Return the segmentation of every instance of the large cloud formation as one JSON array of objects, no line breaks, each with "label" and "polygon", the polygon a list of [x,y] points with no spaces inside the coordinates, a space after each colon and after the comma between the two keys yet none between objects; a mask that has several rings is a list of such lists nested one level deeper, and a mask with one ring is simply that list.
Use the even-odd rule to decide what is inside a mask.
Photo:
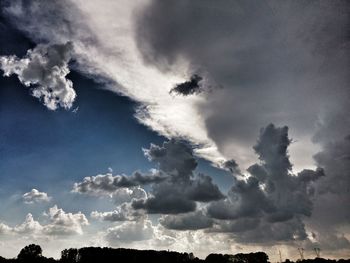
[{"label": "large cloud formation", "polygon": [[196,202],[206,203],[212,201],[223,199],[224,197],[218,186],[214,184],[210,176],[202,174],[195,175],[194,171],[198,165],[192,149],[188,145],[181,141],[175,140],[171,140],[164,142],[162,146],[151,144],[150,149],[144,149],[145,156],[158,165],[157,172],[148,175],[137,172],[130,176],[120,175],[113,176],[112,174],[100,175],[89,177],[85,177],[83,181],[74,184],[73,188],[73,192],[85,194],[91,194],[99,196],[108,195],[112,197],[121,191],[130,191],[133,193],[139,187],[151,184],[151,190],[149,195],[135,195],[131,198],[133,208],[145,210],[149,213],[174,214],[196,211]]},{"label": "large cloud formation", "polygon": [[67,109],[71,108],[76,96],[76,94],[73,88],[73,83],[68,79],[66,77],[69,72],[68,62],[70,61],[72,55],[73,47],[72,42],[67,42],[66,44],[58,45],[39,45],[32,50],[28,50],[27,54],[21,59],[13,55],[11,56],[0,56],[0,67],[3,71],[5,76],[9,76],[13,74],[16,74],[21,83],[28,87],[32,86],[31,92],[33,96],[39,98],[48,109],[52,110],[56,110],[59,106]]},{"label": "large cloud formation", "polygon": [[[4,1],[3,10],[13,23],[37,43],[44,41],[54,44],[63,44],[69,41],[74,42],[77,69],[100,80],[104,80],[110,89],[127,96],[141,103],[136,112],[137,119],[157,132],[168,137],[183,137],[197,145],[196,153],[216,163],[233,157],[244,169],[254,162],[254,156],[249,149],[254,142],[259,128],[269,123],[289,126],[291,134],[298,141],[290,147],[295,168],[299,170],[313,165],[312,156],[318,149],[310,140],[315,131],[315,123],[328,111],[347,108],[349,104],[347,64],[348,53],[347,16],[349,5],[346,1],[254,1],[221,1],[217,4],[210,1],[131,1],[121,0],[117,2],[106,0],[101,4],[91,1],[49,1],[35,0],[29,1]],[[195,96],[172,96],[168,93],[177,83],[184,83],[194,74],[205,76],[205,80],[223,87],[208,94],[204,92]]]},{"label": "large cloud formation", "polygon": [[261,164],[255,164],[248,168],[250,175],[246,180],[237,180],[228,193],[228,198],[222,201],[211,203],[208,208],[208,215],[213,218],[224,220],[222,224],[219,222],[218,231],[222,230],[236,234],[235,238],[241,242],[256,243],[262,242],[298,240],[303,240],[307,238],[305,227],[302,218],[311,216],[313,205],[312,199],[315,193],[315,182],[324,176],[324,171],[320,167],[316,170],[304,170],[296,175],[291,173],[292,164],[290,163],[287,149],[291,142],[288,136],[288,128],[284,127],[278,128],[271,124],[262,129],[257,143],[253,148],[259,156]]},{"label": "large cloud formation", "polygon": [[236,1],[224,0],[217,2],[206,0],[188,0],[171,1],[153,0],[139,12],[136,23],[138,46],[146,62],[164,71],[174,71],[183,59],[189,61],[192,72],[206,75],[224,88],[208,94],[199,111],[204,119],[209,138],[213,140],[221,153],[227,158],[233,158],[248,167],[254,157],[248,149],[256,137],[258,129],[269,123],[289,126],[293,137],[298,141],[291,146],[292,157],[298,169],[312,165],[312,156],[317,150],[310,140],[315,131],[315,123],[328,111],[348,109],[349,101],[348,77],[349,37],[347,33],[349,5],[346,1]]},{"label": "large cloud formation", "polygon": [[180,141],[171,140],[164,143],[163,146],[151,145],[150,149],[145,150],[145,155],[152,161],[157,163],[161,171],[169,175],[169,179],[160,183],[153,185],[151,193],[147,199],[134,201],[132,206],[136,209],[144,209],[150,213],[174,214],[194,211],[196,208],[196,202],[208,202],[221,199],[224,197],[217,185],[213,184],[211,177],[201,174],[194,176],[193,172],[197,166],[197,162],[190,147]]},{"label": "large cloud formation", "polygon": [[[293,175],[292,165],[289,159],[288,148],[292,142],[288,134],[288,127],[277,127],[271,124],[261,129],[257,144],[253,147],[261,162],[251,165],[247,170],[248,174],[243,175],[234,160],[229,161],[223,165],[237,178],[225,197],[209,176],[194,173],[197,166],[197,162],[190,147],[181,141],[172,140],[165,142],[160,146],[152,144],[149,149],[144,149],[145,157],[157,164],[157,171],[154,175],[162,174],[162,180],[148,180],[138,179],[139,186],[151,184],[144,197],[133,198],[128,202],[124,203],[111,212],[93,212],[92,217],[106,221],[116,222],[121,221],[132,221],[139,222],[148,217],[141,211],[151,214],[160,214],[159,223],[165,228],[175,230],[196,230],[205,229],[210,232],[226,233],[237,242],[248,244],[272,244],[276,242],[309,242],[310,246],[315,240],[330,239],[341,241],[337,236],[321,235],[311,242],[309,234],[313,226],[305,223],[312,219],[313,204],[325,190],[318,188],[325,177],[324,171],[321,167],[314,170],[306,169]],[[79,189],[83,193],[93,185],[93,193],[101,195],[117,189],[130,186],[134,188],[135,184],[119,184],[121,176],[106,175],[97,177],[75,184],[75,189]],[[144,176],[149,179],[149,175],[143,175],[139,173],[138,177]],[[347,239],[343,237],[343,244],[347,244]],[[129,180],[136,179],[133,174]]]}]

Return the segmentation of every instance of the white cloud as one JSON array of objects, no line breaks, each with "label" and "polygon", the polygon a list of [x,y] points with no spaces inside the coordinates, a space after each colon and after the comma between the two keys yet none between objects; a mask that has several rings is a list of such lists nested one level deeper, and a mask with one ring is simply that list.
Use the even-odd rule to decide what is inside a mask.
[{"label": "white cloud", "polygon": [[22,198],[25,203],[28,204],[39,203],[44,202],[48,202],[52,199],[47,193],[38,191],[37,189],[32,189],[31,191],[24,194],[23,194]]},{"label": "white cloud", "polygon": [[13,229],[14,232],[18,234],[29,235],[39,234],[43,229],[43,227],[39,222],[34,220],[33,216],[29,213],[26,217],[24,222],[20,224],[15,226]]},{"label": "white cloud", "polygon": [[67,42],[66,44],[56,45],[39,45],[35,48],[27,51],[27,54],[21,59],[16,56],[0,56],[0,67],[3,71],[5,76],[9,76],[13,74],[16,74],[21,83],[28,87],[32,87],[31,91],[33,96],[41,100],[45,106],[51,110],[56,110],[59,106],[67,109],[71,108],[76,96],[76,94],[73,88],[73,83],[68,79],[66,77],[69,72],[68,63],[71,58],[73,47],[72,42]]},{"label": "white cloud", "polygon": [[49,213],[48,214],[50,221],[49,225],[44,226],[43,233],[50,235],[62,235],[81,234],[83,233],[82,226],[85,226],[89,224],[88,220],[83,213],[79,212],[74,214],[72,213],[67,213],[61,209],[60,209],[55,205],[49,209]]},{"label": "white cloud", "polygon": [[11,231],[11,227],[10,227],[7,225],[3,223],[0,223],[0,235],[7,234]]},{"label": "white cloud", "polygon": [[90,224],[84,214],[80,212],[76,213],[67,213],[62,209],[58,208],[56,204],[55,206],[49,208],[48,213],[45,213],[49,220],[48,224],[42,224],[34,219],[32,214],[28,213],[23,223],[17,225],[13,227],[3,223],[0,223],[0,233],[5,234],[14,234],[21,235],[25,237],[32,236],[38,237],[59,236],[79,234],[83,234],[82,227]]}]

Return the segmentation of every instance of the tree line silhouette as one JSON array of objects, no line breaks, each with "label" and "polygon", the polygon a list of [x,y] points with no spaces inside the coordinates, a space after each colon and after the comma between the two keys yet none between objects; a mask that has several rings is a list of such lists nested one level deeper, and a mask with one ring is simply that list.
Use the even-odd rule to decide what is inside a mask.
[{"label": "tree line silhouette", "polygon": [[[225,254],[210,254],[203,260],[196,257],[191,253],[182,253],[170,251],[141,250],[120,248],[112,249],[114,248],[100,247],[86,247],[78,249],[75,248],[65,249],[61,252],[61,258],[57,260],[53,258],[47,258],[42,255],[42,250],[40,246],[35,244],[30,244],[22,249],[16,258],[7,259],[0,256],[0,263],[7,263],[16,262],[20,263],[25,262],[32,263],[90,263],[95,262],[112,263],[137,263],[141,262],[162,263],[185,263],[189,262],[193,263],[197,263],[201,262],[206,263],[269,263],[269,259],[266,253],[262,252],[258,252],[245,254],[241,253],[235,255]],[[300,260],[296,262],[309,263],[350,263],[350,259],[333,260],[320,258]],[[288,259],[283,263],[294,263]]]}]

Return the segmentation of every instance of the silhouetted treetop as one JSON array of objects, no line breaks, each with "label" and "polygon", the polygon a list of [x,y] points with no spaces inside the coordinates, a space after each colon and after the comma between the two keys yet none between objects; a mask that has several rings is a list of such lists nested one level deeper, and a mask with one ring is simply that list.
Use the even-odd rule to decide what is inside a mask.
[{"label": "silhouetted treetop", "polygon": [[[6,259],[0,256],[0,263],[23,263],[21,262],[30,263],[100,263],[137,263],[141,262],[162,263],[238,263],[269,263],[267,253],[259,252],[245,254],[241,253],[235,255],[227,254],[211,254],[207,256],[205,260],[199,259],[192,254],[194,253],[182,253],[171,251],[142,250],[118,248],[98,247],[86,247],[78,249],[74,248],[64,249],[61,253],[61,258],[58,260],[42,256],[42,250],[39,245],[31,244],[22,249],[16,258],[12,259]],[[350,263],[350,260],[332,260],[320,258],[308,259],[302,261],[298,260],[297,262],[306,263]],[[284,263],[292,263],[294,262],[287,259]]]}]

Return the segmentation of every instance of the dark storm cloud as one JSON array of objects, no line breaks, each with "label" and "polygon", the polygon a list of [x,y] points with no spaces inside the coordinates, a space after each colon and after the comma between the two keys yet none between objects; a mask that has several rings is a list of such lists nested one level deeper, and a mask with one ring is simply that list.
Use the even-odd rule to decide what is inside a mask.
[{"label": "dark storm cloud", "polygon": [[315,189],[314,210],[312,216],[306,221],[315,235],[319,246],[332,250],[344,248],[350,248],[350,241],[344,236],[344,232],[341,229],[348,226],[350,215],[349,209],[346,209],[350,201],[350,182],[349,178],[350,164],[350,143],[349,136],[350,118],[346,111],[342,112],[338,112],[328,116],[319,123],[318,132],[313,139],[322,145],[322,151],[318,153],[314,156],[315,160],[319,166],[323,168],[327,176],[322,178],[316,182]]},{"label": "dark storm cloud", "polygon": [[[288,127],[283,127],[279,128],[271,124],[260,131],[260,135],[256,145],[253,147],[259,157],[261,164],[255,164],[248,169],[250,176],[247,180],[237,180],[228,193],[227,198],[223,200],[209,204],[207,211],[209,216],[216,219],[225,220],[217,227],[225,232],[242,232],[237,239],[242,242],[255,243],[263,242],[293,240],[298,239],[302,240],[306,238],[305,226],[301,219],[304,216],[310,216],[313,208],[312,199],[315,191],[314,186],[314,182],[324,176],[324,171],[320,168],[316,170],[304,170],[296,175],[291,174],[292,163],[290,163],[287,149],[291,142],[288,136]],[[247,231],[242,231],[246,225]],[[243,219],[249,220],[246,223]],[[241,229],[240,224],[244,224]]]},{"label": "dark storm cloud", "polygon": [[180,95],[186,96],[194,94],[199,93],[201,92],[201,88],[200,83],[202,81],[202,77],[196,74],[192,75],[190,80],[176,85],[175,87],[170,90],[170,93],[174,93]]},{"label": "dark storm cloud", "polygon": [[154,214],[177,214],[190,212],[195,211],[196,207],[196,203],[193,201],[181,196],[181,191],[180,193],[177,189],[173,189],[172,185],[163,185],[152,190],[155,191],[155,195],[147,198],[146,200],[135,200],[131,203],[134,209],[143,209],[147,211],[147,213]]},{"label": "dark storm cloud", "polygon": [[171,140],[163,143],[163,146],[158,146],[151,143],[150,149],[144,149],[145,156],[149,158],[149,160],[154,162],[158,164],[160,170],[166,173],[173,175],[175,181],[177,177],[187,180],[191,177],[192,173],[197,166],[197,161],[193,154],[192,149],[183,142],[175,140]]},{"label": "dark storm cloud", "polygon": [[188,212],[195,211],[196,207],[196,202],[208,202],[225,198],[216,184],[213,183],[211,177],[202,174],[194,175],[194,171],[197,166],[197,162],[195,158],[192,150],[189,146],[182,142],[177,140],[171,140],[167,142],[164,142],[162,146],[151,145],[150,149],[144,149],[145,155],[152,161],[157,162],[160,171],[169,175],[168,179],[157,184],[152,184],[151,196],[144,200],[135,200],[132,206],[136,209],[144,209],[149,213],[172,214],[184,213]]},{"label": "dark storm cloud", "polygon": [[166,228],[176,230],[195,230],[208,228],[212,227],[213,223],[213,220],[207,217],[203,212],[204,211],[198,211],[194,212],[180,215],[170,215],[164,216],[159,220],[160,224],[164,226]]},{"label": "dark storm cloud", "polygon": [[298,241],[305,240],[307,237],[305,226],[301,219],[296,217],[292,219],[285,222],[277,222],[272,224],[265,222],[260,222],[257,228],[249,229],[244,232],[237,231],[237,235],[234,235],[237,241],[243,243],[256,243],[273,244],[277,242],[285,242],[293,240]]},{"label": "dark storm cloud", "polygon": [[190,185],[183,190],[185,194],[190,200],[202,202],[207,202],[219,200],[224,198],[225,197],[220,191],[218,186],[213,183],[211,177],[203,174],[199,174],[194,178],[195,179],[190,181]]},{"label": "dark storm cloud", "polygon": [[[203,72],[213,80],[225,88],[212,93],[200,107],[200,111],[204,116],[208,133],[225,157],[245,160],[237,153],[249,148],[257,134],[256,131],[267,123],[287,124],[299,138],[306,136],[311,137],[321,109],[344,108],[349,104],[348,73],[348,14],[350,5],[345,1],[254,1],[238,1],[222,0],[218,1],[200,0],[188,1],[184,0],[174,1],[154,0],[140,12],[136,23],[138,46],[146,62],[155,65],[162,70],[173,70],[178,60],[185,59],[190,63],[193,72]],[[302,152],[294,158],[301,160],[307,158]]]},{"label": "dark storm cloud", "polygon": [[[157,164],[159,170],[150,174],[143,174],[136,172],[129,176],[108,174],[86,177],[80,182],[75,183],[73,187],[73,192],[98,196],[112,196],[119,200],[132,201],[132,207],[137,210],[142,209],[149,213],[170,214],[175,214],[195,211],[197,206],[195,202],[201,202],[205,203],[220,200],[226,197],[221,192],[218,186],[214,184],[211,177],[203,174],[193,174],[198,164],[191,148],[183,142],[176,140],[165,141],[162,146],[151,144],[150,149],[143,149],[146,157]],[[106,217],[125,218],[124,213],[120,212],[110,212],[104,216],[100,212],[97,217]],[[150,195],[147,197],[144,190],[138,186],[150,185]]]}]

